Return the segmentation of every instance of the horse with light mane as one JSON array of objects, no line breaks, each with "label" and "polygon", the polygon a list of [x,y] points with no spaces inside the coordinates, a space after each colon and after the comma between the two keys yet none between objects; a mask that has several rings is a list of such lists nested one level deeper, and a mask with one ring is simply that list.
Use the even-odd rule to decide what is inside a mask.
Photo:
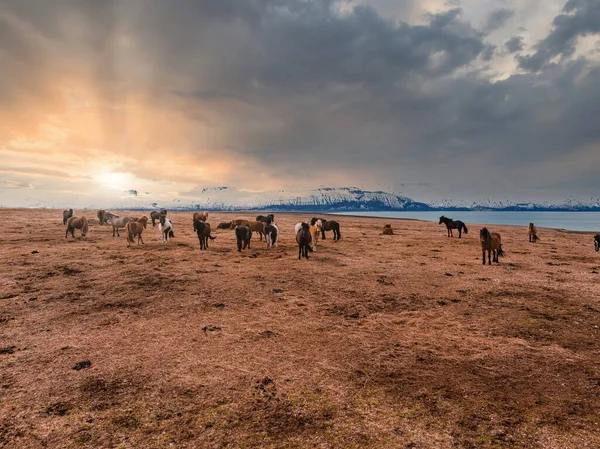
[{"label": "horse with light mane", "polygon": [[528,227],[529,242],[533,242],[534,244],[537,240],[541,240],[540,239],[537,235],[537,229],[534,223],[530,223]]},{"label": "horse with light mane", "polygon": [[170,220],[166,216],[161,214],[159,218],[159,230],[161,234],[163,240],[163,244],[166,244],[170,238],[174,238],[173,226]]},{"label": "horse with light mane", "polygon": [[457,229],[459,233],[459,238],[461,238],[462,232],[464,229],[464,233],[467,234],[468,230],[466,226],[462,221],[458,220],[453,220],[442,215],[439,219],[439,224],[443,223],[446,225],[448,234],[447,237],[453,237],[452,229]]},{"label": "horse with light mane", "polygon": [[150,217],[152,222],[152,225],[154,228],[156,224],[154,223],[158,220],[160,220],[160,216],[163,215],[167,216],[167,210],[165,209],[160,210],[162,211],[153,211],[150,213]]},{"label": "horse with light mane", "polygon": [[88,221],[85,216],[79,217],[72,216],[67,222],[67,227],[66,231],[65,238],[68,238],[68,234],[71,233],[72,237],[75,238],[74,229],[80,229],[81,231],[82,237],[85,237],[87,233],[89,228]]},{"label": "horse with light mane", "polygon": [[268,248],[273,246],[277,246],[277,242],[279,234],[279,230],[277,225],[274,223],[270,223],[265,225],[264,230],[265,234],[265,238],[267,245]]},{"label": "horse with light mane", "polygon": [[147,228],[148,217],[142,216],[136,220],[126,223],[127,237],[127,247],[130,247],[130,243],[133,243],[136,236],[138,237],[137,243],[139,246],[140,242],[144,244],[142,237],[142,231]]},{"label": "horse with light mane", "polygon": [[[487,228],[483,227],[480,232],[480,241],[482,250],[482,254],[483,264],[485,265],[486,258],[485,257],[485,252],[488,251],[488,264],[491,265],[492,260],[497,263],[499,263],[498,257],[504,256],[505,254],[502,249],[501,238],[500,234],[494,232],[490,233]],[[490,258],[493,254],[493,259]]]},{"label": "horse with light mane", "polygon": [[74,214],[73,209],[63,210],[63,225],[66,225],[68,220],[72,217],[74,216]]},{"label": "horse with light mane", "polygon": [[340,225],[337,221],[333,220],[328,220],[316,217],[313,217],[310,222],[311,226],[315,224],[317,220],[321,220],[322,224],[321,231],[321,239],[325,240],[326,238],[325,231],[333,231],[333,240],[338,242],[341,236],[340,231]]},{"label": "horse with light mane", "polygon": [[195,212],[193,215],[193,220],[196,221],[206,222],[208,218],[208,212],[204,211],[206,212]]},{"label": "horse with light mane", "polygon": [[131,217],[127,216],[123,217],[107,212],[106,217],[106,221],[112,226],[113,232],[113,237],[115,237],[115,233],[116,231],[116,236],[120,236],[119,229],[124,229],[128,223],[136,220]]},{"label": "horse with light mane", "polygon": [[299,223],[300,227],[296,234],[296,240],[298,244],[299,250],[298,256],[298,260],[301,260],[302,255],[307,259],[309,258],[308,253],[313,251],[311,244],[312,237],[310,231],[310,225],[305,222],[303,223]]}]

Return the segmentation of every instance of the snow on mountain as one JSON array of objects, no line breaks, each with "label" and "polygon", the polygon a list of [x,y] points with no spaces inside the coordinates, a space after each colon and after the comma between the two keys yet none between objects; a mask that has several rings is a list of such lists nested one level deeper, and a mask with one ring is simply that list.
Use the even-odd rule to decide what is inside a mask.
[{"label": "snow on mountain", "polygon": [[[416,211],[439,210],[493,210],[516,211],[522,210],[539,211],[600,211],[600,198],[583,198],[570,197],[561,202],[531,202],[515,201],[508,198],[458,200],[451,198],[443,198],[438,200],[420,201],[411,198],[418,198],[419,187],[424,188],[425,196],[432,197],[433,190],[426,186],[401,186],[402,193],[392,193],[381,190],[372,191],[354,187],[324,187],[308,190],[248,191],[226,186],[204,188],[193,193],[174,194],[166,201],[163,196],[159,198],[150,192],[145,192],[133,189],[122,192],[111,200],[94,200],[90,198],[85,205],[73,205],[36,200],[21,206],[30,207],[61,208],[74,206],[93,210],[101,208],[108,209],[147,210],[162,208],[173,210],[221,210],[225,211],[246,210],[346,212],[351,211]],[[410,191],[411,197],[406,195],[405,191]]]},{"label": "snow on mountain", "polygon": [[258,192],[238,189],[234,187],[204,187],[193,197],[180,197],[165,201],[154,201],[151,194],[131,191],[113,206],[122,209],[144,209],[166,208],[174,210],[250,210],[295,211],[369,211],[452,210],[502,210],[511,211],[526,210],[551,211],[600,210],[600,198],[583,199],[572,197],[558,203],[540,202],[519,202],[507,198],[489,199],[484,198],[468,201],[458,201],[448,198],[435,201],[421,202],[398,193],[392,193],[379,190],[372,191],[354,187],[325,187],[309,190],[283,190]]}]

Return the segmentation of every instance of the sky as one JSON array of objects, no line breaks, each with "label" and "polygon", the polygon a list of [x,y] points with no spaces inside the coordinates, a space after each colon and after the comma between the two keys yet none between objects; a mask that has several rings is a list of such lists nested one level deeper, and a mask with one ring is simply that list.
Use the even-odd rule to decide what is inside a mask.
[{"label": "sky", "polygon": [[113,203],[132,189],[158,200],[167,198],[196,199],[208,186],[232,186],[253,192],[351,186],[403,193],[406,186],[426,186],[420,198],[418,187],[410,190],[416,200],[508,197],[517,200],[560,200],[572,196],[584,198],[600,195],[600,0],[179,0],[0,0],[0,206],[73,205],[79,207]]}]

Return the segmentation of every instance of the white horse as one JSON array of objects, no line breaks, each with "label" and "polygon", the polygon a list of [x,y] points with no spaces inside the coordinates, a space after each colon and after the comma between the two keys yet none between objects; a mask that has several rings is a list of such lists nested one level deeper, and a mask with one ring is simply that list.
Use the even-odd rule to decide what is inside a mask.
[{"label": "white horse", "polygon": [[163,241],[163,244],[167,243],[170,238],[174,238],[173,227],[171,221],[164,215],[160,215],[159,230],[161,233]]},{"label": "white horse", "polygon": [[109,212],[106,212],[106,222],[113,226],[113,237],[115,237],[115,230],[117,236],[120,236],[119,229],[124,229],[128,223],[136,220],[131,217],[120,217]]}]

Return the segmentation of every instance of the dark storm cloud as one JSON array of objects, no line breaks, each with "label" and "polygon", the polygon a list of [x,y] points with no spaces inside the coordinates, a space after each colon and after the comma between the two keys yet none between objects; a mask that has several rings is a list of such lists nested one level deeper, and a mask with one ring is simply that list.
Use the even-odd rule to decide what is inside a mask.
[{"label": "dark storm cloud", "polygon": [[600,0],[568,0],[563,9],[563,13],[555,17],[553,21],[553,28],[549,35],[535,46],[536,52],[531,55],[519,57],[519,66],[525,70],[538,71],[553,58],[557,56],[566,57],[572,56],[575,51],[578,38],[591,34],[596,34],[600,32]]},{"label": "dark storm cloud", "polygon": [[524,46],[523,37],[519,36],[514,36],[512,37],[506,41],[504,45],[508,52],[512,54],[523,50]]},{"label": "dark storm cloud", "polygon": [[495,10],[489,15],[483,28],[487,32],[491,32],[502,27],[505,23],[508,20],[514,16],[515,12],[513,9],[503,8]]},{"label": "dark storm cloud", "polygon": [[[9,49],[2,69],[15,80],[9,88],[0,86],[0,99],[14,95],[29,99],[32,92],[56,94],[43,82],[48,64],[56,74],[66,70],[83,74],[90,66],[95,85],[107,102],[117,101],[124,88],[143,90],[152,100],[151,107],[168,114],[181,112],[193,120],[182,132],[190,142],[188,152],[192,155],[197,147],[195,129],[200,121],[206,126],[207,146],[228,150],[234,159],[252,159],[271,176],[285,178],[301,173],[311,185],[327,183],[330,172],[362,170],[374,178],[405,177],[407,182],[465,183],[478,176],[487,180],[477,188],[493,190],[507,182],[518,187],[521,169],[571,154],[600,142],[600,129],[597,125],[600,100],[600,70],[597,64],[584,58],[547,64],[555,55],[572,56],[578,37],[600,31],[600,1],[567,1],[563,13],[554,19],[552,32],[533,47],[535,54],[520,57],[519,63],[526,73],[513,74],[498,81],[477,66],[504,53],[487,40],[487,34],[502,27],[515,11],[505,8],[492,11],[481,31],[465,21],[459,7],[427,16],[426,24],[414,25],[385,19],[372,7],[360,6],[341,12],[335,1],[250,0],[228,1],[191,1],[128,0],[108,4],[105,11],[98,2],[4,2],[0,8],[0,20],[10,25],[0,29],[0,39]],[[523,51],[523,39],[516,35],[503,44],[508,53]],[[527,177],[528,184],[547,185],[552,173]],[[561,176],[561,186],[578,187],[576,177]],[[26,31],[33,29],[44,38],[39,41]],[[84,26],[72,26],[73,14]],[[51,63],[55,56],[63,63],[59,68]]]}]

